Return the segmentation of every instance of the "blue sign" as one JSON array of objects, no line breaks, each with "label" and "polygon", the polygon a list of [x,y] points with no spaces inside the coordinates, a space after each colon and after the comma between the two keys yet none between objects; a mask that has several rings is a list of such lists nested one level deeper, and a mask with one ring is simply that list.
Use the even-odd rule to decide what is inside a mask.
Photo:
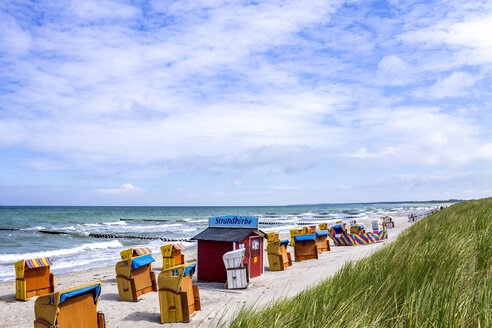
[{"label": "blue sign", "polygon": [[225,227],[246,228],[258,228],[258,218],[241,216],[223,216],[221,217],[214,217],[209,219],[209,227]]}]

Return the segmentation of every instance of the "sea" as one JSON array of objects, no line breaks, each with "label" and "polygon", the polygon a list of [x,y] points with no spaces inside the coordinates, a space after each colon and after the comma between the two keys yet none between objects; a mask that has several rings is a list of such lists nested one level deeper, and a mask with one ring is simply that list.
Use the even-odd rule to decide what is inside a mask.
[{"label": "sea", "polygon": [[[373,218],[394,213],[414,213],[438,206],[449,205],[449,203],[417,203],[330,204],[326,205],[216,207],[142,207],[32,206],[0,206],[0,282],[15,281],[14,263],[19,260],[51,256],[53,261],[52,273],[57,274],[115,264],[120,258],[120,251],[131,247],[140,246],[150,247],[155,254],[160,254],[160,246],[168,243],[162,240],[148,240],[144,238],[165,238],[182,241],[184,246],[188,247],[195,244],[187,240],[207,228],[209,217],[228,215],[236,215],[258,217],[261,231],[284,231],[310,223],[334,222],[340,219],[344,220],[364,218]],[[95,238],[90,234],[118,236],[118,238]]]}]

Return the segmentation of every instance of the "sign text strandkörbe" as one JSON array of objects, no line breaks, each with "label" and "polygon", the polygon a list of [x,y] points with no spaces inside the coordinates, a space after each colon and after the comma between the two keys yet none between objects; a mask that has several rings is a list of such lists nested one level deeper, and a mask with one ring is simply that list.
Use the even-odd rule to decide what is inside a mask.
[{"label": "sign text strandk\u00f6rbe", "polygon": [[227,227],[248,228],[258,228],[258,218],[241,216],[222,216],[220,217],[214,217],[209,219],[209,227]]}]

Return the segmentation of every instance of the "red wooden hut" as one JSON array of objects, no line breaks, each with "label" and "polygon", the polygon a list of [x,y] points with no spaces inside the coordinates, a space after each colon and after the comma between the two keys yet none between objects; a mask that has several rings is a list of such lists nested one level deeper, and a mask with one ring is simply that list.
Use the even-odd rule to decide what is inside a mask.
[{"label": "red wooden hut", "polygon": [[197,278],[199,281],[218,282],[227,282],[227,275],[222,256],[227,252],[241,248],[246,248],[244,263],[248,268],[249,278],[254,278],[263,274],[263,240],[266,235],[258,229],[258,218],[239,216],[224,216],[210,218],[208,228],[192,238],[192,240],[198,240],[197,251]]}]

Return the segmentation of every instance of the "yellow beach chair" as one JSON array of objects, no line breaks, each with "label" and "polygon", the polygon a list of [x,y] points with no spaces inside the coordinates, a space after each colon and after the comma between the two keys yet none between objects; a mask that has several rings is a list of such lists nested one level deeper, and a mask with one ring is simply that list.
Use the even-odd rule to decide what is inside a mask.
[{"label": "yellow beach chair", "polygon": [[185,262],[185,260],[184,255],[181,254],[181,250],[185,248],[184,247],[181,243],[178,243],[174,244],[170,244],[162,246],[160,247],[163,259],[163,269],[171,268],[172,267],[186,263]]},{"label": "yellow beach chair", "polygon": [[355,224],[350,227],[350,234],[360,234],[365,233],[365,229],[364,225]]},{"label": "yellow beach chair", "polygon": [[267,233],[267,244],[277,241],[279,241],[279,232],[271,232]]},{"label": "yellow beach chair", "polygon": [[303,234],[309,234],[307,235],[314,234],[315,234],[316,230],[316,225],[310,225],[312,226],[307,226],[303,227]]},{"label": "yellow beach chair", "polygon": [[287,251],[287,247],[289,243],[289,240],[277,240],[267,244],[267,251],[269,266],[269,271],[281,271],[290,266],[292,266],[291,254]]},{"label": "yellow beach chair", "polygon": [[52,328],[56,327],[65,328],[106,328],[103,312],[97,312],[97,305],[101,291],[101,283],[97,282],[92,284],[60,291],[41,296],[36,300],[34,309],[35,315],[34,328]]},{"label": "yellow beach chair", "polygon": [[142,248],[133,248],[121,252],[122,261],[117,263],[115,268],[116,272],[116,277],[119,295],[121,301],[138,301],[140,296],[148,292],[157,291],[155,274],[151,269],[151,263],[155,261],[152,256],[152,251],[148,248],[144,247]]},{"label": "yellow beach chair", "polygon": [[165,269],[158,275],[160,313],[161,315],[161,323],[182,322],[189,322],[192,314],[196,311],[201,310],[198,286],[192,284],[192,277],[196,268],[196,263],[194,262],[189,264],[179,265],[171,268]]},{"label": "yellow beach chair", "polygon": [[290,245],[293,246],[295,245],[295,236],[304,234],[303,232],[303,228],[298,228],[294,229],[291,229],[290,232],[291,241],[290,239]]},{"label": "yellow beach chair", "polygon": [[16,280],[15,287],[15,296],[17,300],[26,300],[32,297],[46,294],[54,292],[54,277],[51,271],[52,260],[50,256],[41,258],[26,260],[22,260],[15,263]]}]

